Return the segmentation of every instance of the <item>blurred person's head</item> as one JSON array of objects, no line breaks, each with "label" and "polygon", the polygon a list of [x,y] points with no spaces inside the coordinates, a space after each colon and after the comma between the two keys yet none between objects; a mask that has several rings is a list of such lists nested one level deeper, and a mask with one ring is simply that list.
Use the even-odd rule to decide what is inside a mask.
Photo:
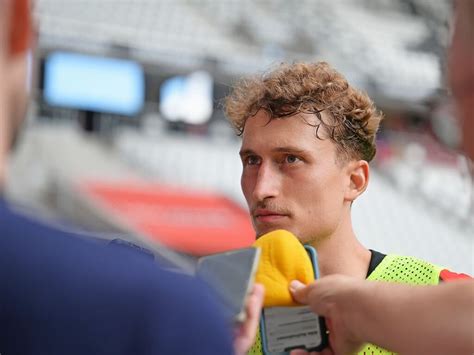
[{"label": "blurred person's head", "polygon": [[470,0],[457,0],[455,4],[455,25],[453,38],[450,50],[449,67],[449,75],[452,92],[455,99],[461,122],[463,138],[463,148],[465,152],[470,158],[474,160],[474,61],[474,1]]},{"label": "blurred person's head", "polygon": [[31,28],[29,0],[0,0],[0,113],[0,191],[4,182],[6,165],[9,152],[25,114],[27,99],[26,79],[27,77],[27,57],[30,44],[31,34]]},{"label": "blurred person's head", "polygon": [[344,230],[351,228],[350,209],[351,203],[366,189],[369,177],[368,162],[372,160],[376,152],[375,138],[382,116],[366,94],[350,86],[345,78],[326,63],[299,63],[295,64],[283,64],[265,74],[244,79],[238,83],[226,101],[226,113],[234,127],[242,137],[241,157],[243,165],[241,184],[251,215],[257,237],[276,229],[286,229],[298,236],[302,242],[319,243]]}]

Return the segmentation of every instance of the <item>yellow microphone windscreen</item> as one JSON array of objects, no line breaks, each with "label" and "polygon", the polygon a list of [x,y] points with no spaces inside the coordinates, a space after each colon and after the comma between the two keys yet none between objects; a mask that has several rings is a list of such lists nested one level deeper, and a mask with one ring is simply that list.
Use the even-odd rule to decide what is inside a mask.
[{"label": "yellow microphone windscreen", "polygon": [[304,247],[296,237],[291,233],[285,230],[276,230],[262,236],[254,242],[253,246],[261,248],[261,255],[255,281],[265,286],[265,292],[264,307],[285,306],[293,306],[300,305],[293,301],[289,289],[289,283],[293,280],[298,280],[307,285],[314,280],[314,270],[310,259]]}]

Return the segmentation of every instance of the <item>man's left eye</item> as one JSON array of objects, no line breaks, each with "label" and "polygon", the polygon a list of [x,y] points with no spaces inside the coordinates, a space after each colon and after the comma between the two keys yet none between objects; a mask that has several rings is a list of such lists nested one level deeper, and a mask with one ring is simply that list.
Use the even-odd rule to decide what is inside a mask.
[{"label": "man's left eye", "polygon": [[294,155],[287,155],[285,158],[285,162],[290,164],[295,163],[301,160],[301,159]]}]

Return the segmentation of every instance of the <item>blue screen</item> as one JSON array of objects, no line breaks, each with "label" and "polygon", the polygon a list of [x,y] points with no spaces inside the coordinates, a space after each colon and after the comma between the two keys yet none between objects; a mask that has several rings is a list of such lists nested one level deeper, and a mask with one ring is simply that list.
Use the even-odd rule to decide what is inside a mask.
[{"label": "blue screen", "polygon": [[144,75],[142,67],[134,61],[121,59],[100,57],[66,52],[55,52],[47,57],[45,64],[44,77],[44,100],[51,105],[100,112],[134,116],[142,109],[144,101]]}]

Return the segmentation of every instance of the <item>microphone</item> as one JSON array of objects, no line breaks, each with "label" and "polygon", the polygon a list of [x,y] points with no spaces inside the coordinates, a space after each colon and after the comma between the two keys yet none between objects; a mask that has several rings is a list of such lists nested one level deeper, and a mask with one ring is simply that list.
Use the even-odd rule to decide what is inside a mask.
[{"label": "microphone", "polygon": [[256,275],[255,281],[264,285],[265,289],[264,307],[287,306],[296,306],[301,305],[294,301],[289,290],[289,283],[293,280],[298,280],[305,284],[308,284],[315,280],[313,266],[311,260],[305,248],[297,238],[297,237],[290,232],[285,230],[275,230],[264,235],[255,241],[253,246],[261,248],[261,253],[260,260]]}]

